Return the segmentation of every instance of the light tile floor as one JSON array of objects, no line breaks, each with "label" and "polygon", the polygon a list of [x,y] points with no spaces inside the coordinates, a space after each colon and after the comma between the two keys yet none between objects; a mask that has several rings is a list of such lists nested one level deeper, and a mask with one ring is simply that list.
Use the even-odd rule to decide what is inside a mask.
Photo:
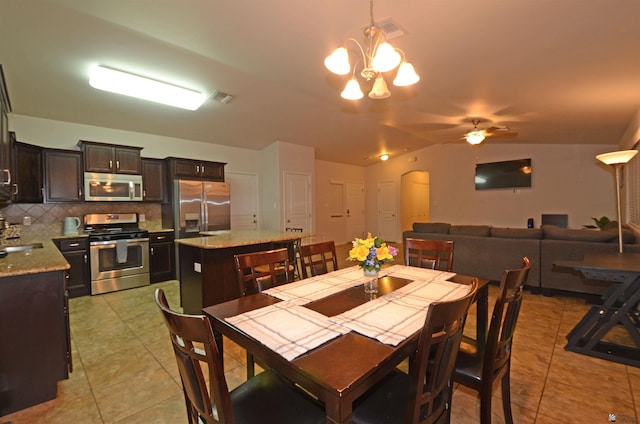
[{"label": "light tile floor", "polygon": [[[102,295],[71,299],[70,309],[74,370],[69,379],[59,383],[57,399],[0,418],[0,423],[24,424],[41,423],[187,423],[185,407],[179,378],[167,332],[153,299],[153,291],[159,287],[166,291],[171,307],[179,306],[179,286],[176,280],[150,286]],[[526,293],[515,337],[512,359],[512,402],[515,422],[519,424],[608,423],[610,413],[616,414],[616,423],[638,423],[640,415],[640,369],[565,351],[565,336],[587,310],[583,300],[560,296],[548,297]],[[452,420],[454,424],[478,423],[479,404],[475,392],[457,386],[453,399]],[[227,339],[225,345],[225,369],[230,388],[236,387],[245,377],[245,352]],[[494,423],[503,423],[499,386],[494,391]],[[473,335],[475,318],[471,315],[466,331]],[[493,298],[497,289],[493,286],[490,291]],[[473,307],[469,314],[476,314]]]}]

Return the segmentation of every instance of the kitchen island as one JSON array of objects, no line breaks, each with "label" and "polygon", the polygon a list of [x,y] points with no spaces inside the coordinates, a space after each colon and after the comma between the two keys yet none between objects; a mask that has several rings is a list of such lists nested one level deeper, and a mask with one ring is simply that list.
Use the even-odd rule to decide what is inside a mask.
[{"label": "kitchen island", "polygon": [[240,297],[240,291],[234,261],[234,255],[273,249],[302,237],[307,237],[312,235],[293,232],[265,230],[234,230],[203,233],[201,237],[178,239],[179,273],[181,299],[184,313],[191,314],[201,314],[204,307],[228,301]]},{"label": "kitchen island", "polygon": [[8,241],[8,245],[17,250],[9,252],[6,257],[0,259],[0,339],[4,341],[0,345],[0,417],[57,397],[57,382],[67,378],[71,365],[70,334],[65,272],[70,266],[51,240],[34,243],[30,240],[19,239]]}]

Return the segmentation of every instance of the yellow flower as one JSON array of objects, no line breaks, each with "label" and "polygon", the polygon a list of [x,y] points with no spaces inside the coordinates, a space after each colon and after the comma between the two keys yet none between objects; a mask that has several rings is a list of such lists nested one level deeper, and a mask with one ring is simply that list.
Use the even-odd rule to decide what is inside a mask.
[{"label": "yellow flower", "polygon": [[375,241],[375,237],[373,237],[372,238],[371,233],[368,233],[367,239],[361,240],[363,247],[364,245],[367,249],[371,249],[371,247],[373,247]]},{"label": "yellow flower", "polygon": [[359,246],[357,246],[350,250],[349,254],[349,258],[353,260],[362,261],[366,260],[367,257],[369,253],[370,249],[363,245]]},{"label": "yellow flower", "polygon": [[376,252],[376,256],[379,261],[389,260],[393,260],[393,256],[389,253],[389,250],[386,244],[384,244],[379,248],[378,248]]}]

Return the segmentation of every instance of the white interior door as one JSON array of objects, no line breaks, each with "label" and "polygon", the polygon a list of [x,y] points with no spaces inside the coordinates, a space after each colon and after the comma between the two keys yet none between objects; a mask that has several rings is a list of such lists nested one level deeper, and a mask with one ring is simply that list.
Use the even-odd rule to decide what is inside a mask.
[{"label": "white interior door", "polygon": [[284,211],[284,227],[302,228],[304,232],[312,232],[312,206],[311,175],[307,174],[290,172],[284,172],[284,200],[285,204]]},{"label": "white interior door", "polygon": [[355,238],[362,238],[367,235],[365,233],[365,209],[364,184],[360,183],[346,183],[346,218],[347,240],[351,241]]},{"label": "white interior door", "polygon": [[259,228],[259,209],[258,211],[259,199],[258,178],[257,174],[247,173],[226,173],[225,178],[230,185],[231,217],[231,230],[249,229],[254,230]]},{"label": "white interior door", "polygon": [[397,204],[396,183],[395,181],[378,182],[378,236],[382,238],[386,241],[398,241],[397,230],[397,221],[398,223],[397,212],[398,208]]}]

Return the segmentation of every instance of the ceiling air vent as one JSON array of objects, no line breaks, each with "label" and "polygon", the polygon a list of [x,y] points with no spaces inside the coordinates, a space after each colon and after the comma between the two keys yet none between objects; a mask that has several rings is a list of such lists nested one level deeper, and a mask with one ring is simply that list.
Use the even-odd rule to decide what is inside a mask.
[{"label": "ceiling air vent", "polygon": [[381,31],[383,33],[386,40],[389,40],[405,35],[404,30],[390,18],[386,18],[381,21],[374,23]]},{"label": "ceiling air vent", "polygon": [[217,90],[212,94],[212,99],[217,102],[224,104],[225,104],[229,103],[232,99],[234,97],[229,94],[221,92]]}]

